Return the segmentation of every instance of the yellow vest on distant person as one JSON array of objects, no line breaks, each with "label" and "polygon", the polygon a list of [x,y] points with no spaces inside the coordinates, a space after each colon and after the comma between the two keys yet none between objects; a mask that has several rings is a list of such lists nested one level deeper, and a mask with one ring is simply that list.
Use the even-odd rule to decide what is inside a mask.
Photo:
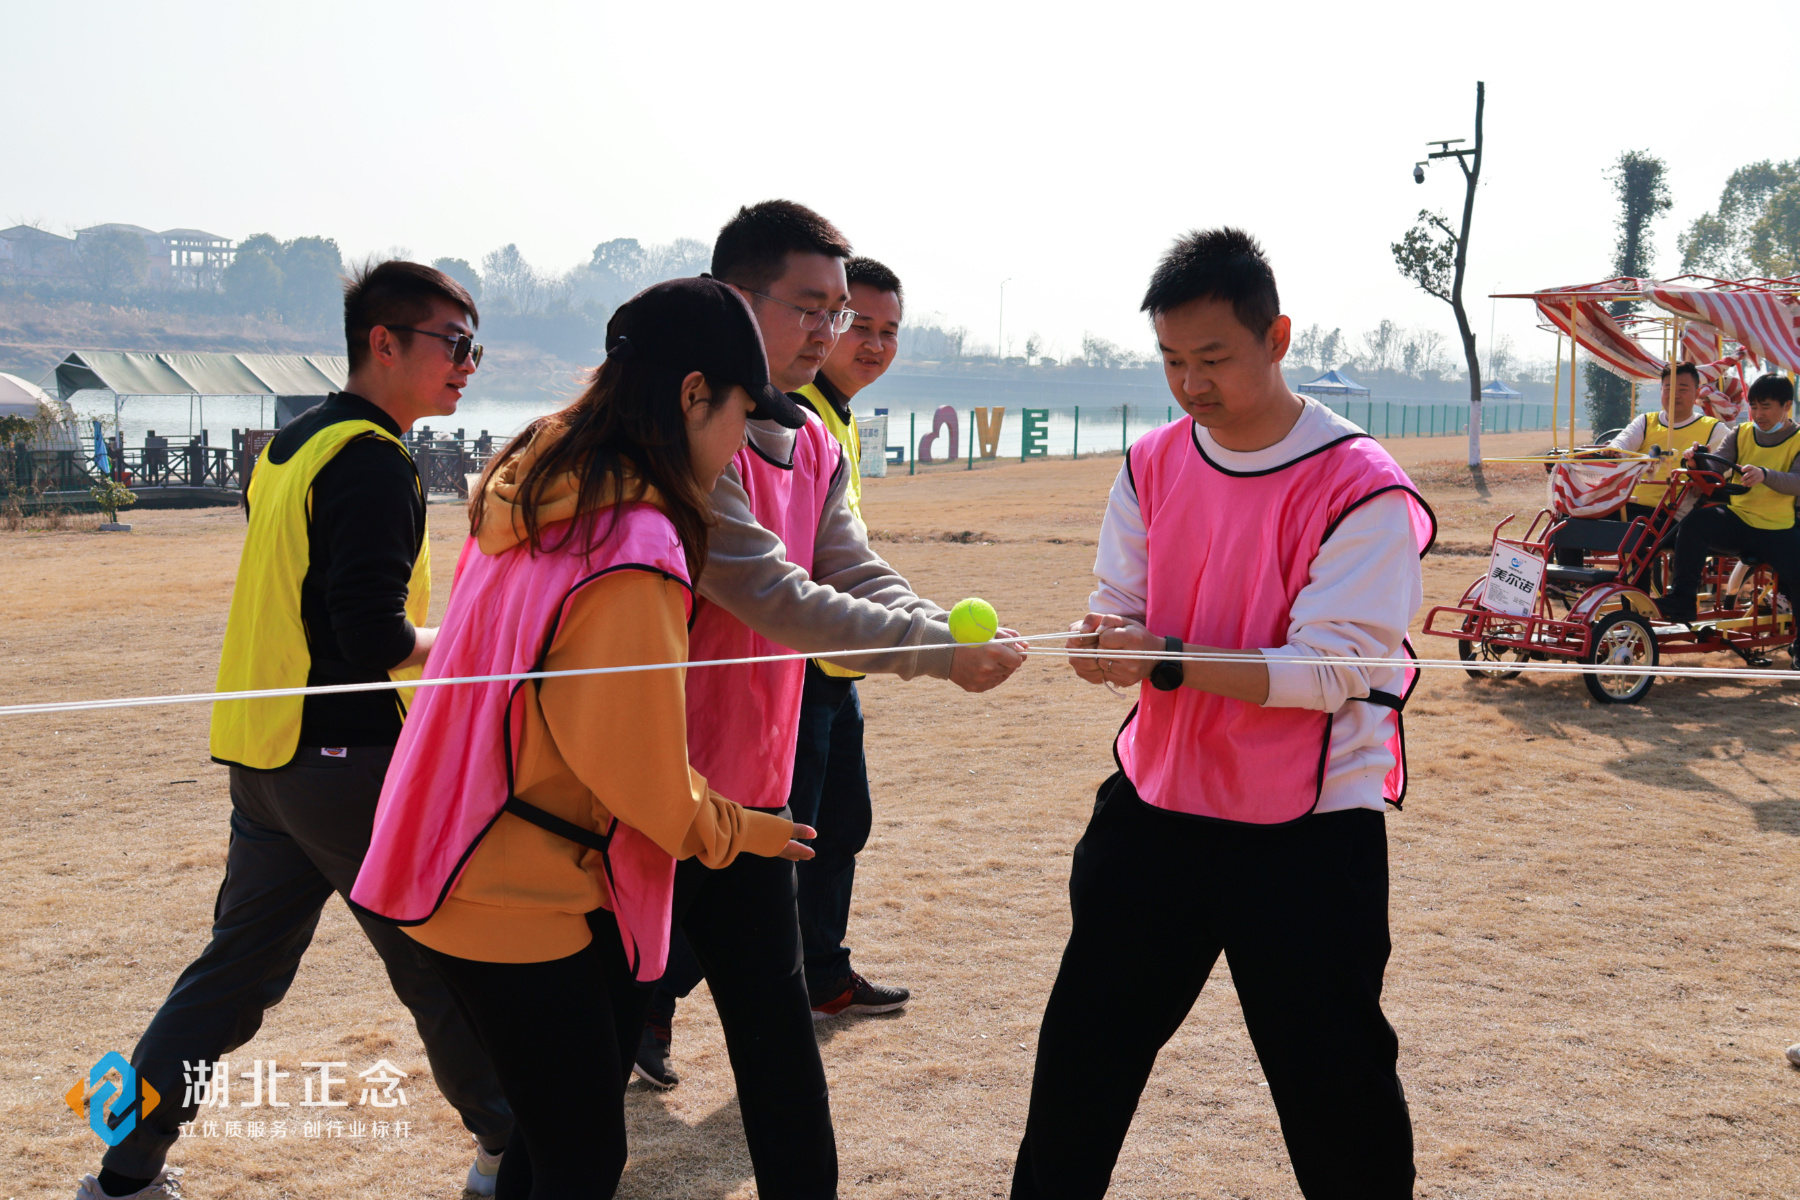
[{"label": "yellow vest on distant person", "polygon": [[[1653,447],[1661,447],[1666,455],[1656,459],[1634,488],[1629,498],[1630,503],[1651,507],[1659,505],[1666,494],[1666,482],[1670,472],[1688,447],[1707,445],[1720,420],[1708,415],[1698,416],[1684,426],[1673,428],[1666,424],[1660,412],[1646,413],[1645,435],[1640,450],[1650,454]],[[1666,454],[1673,445],[1673,458]]]},{"label": "yellow vest on distant person", "polygon": [[[867,530],[860,509],[861,488],[860,479],[860,439],[854,419],[845,422],[816,384],[807,384],[796,393],[808,401],[833,437],[840,443],[848,457],[847,503],[852,515]],[[835,661],[814,659],[815,664],[827,675],[838,678],[860,679],[866,676]]]},{"label": "yellow vest on distant person", "polygon": [[[231,602],[215,691],[223,692],[306,687],[311,664],[310,648],[301,613],[301,586],[308,569],[313,482],[320,471],[350,442],[370,436],[388,440],[407,453],[403,442],[372,421],[348,420],[325,426],[311,436],[291,458],[279,464],[269,461],[273,443],[262,449],[248,491],[249,525]],[[298,748],[304,696],[214,702],[209,750],[214,761],[259,770],[275,770],[290,764]],[[414,564],[405,611],[416,627],[426,620],[430,595],[429,539],[424,541]],[[420,667],[389,672],[393,679],[418,679]],[[395,693],[403,711],[411,699],[412,688]]]},{"label": "yellow vest on distant person", "polygon": [[[1746,494],[1729,497],[1730,510],[1748,525],[1759,529],[1776,530],[1793,528],[1795,524],[1795,497],[1778,492],[1765,485],[1757,485]],[[1782,442],[1770,448],[1756,444],[1754,423],[1746,420],[1737,429],[1737,463],[1740,467],[1754,465],[1769,471],[1788,472],[1800,451],[1800,427],[1791,430]]]}]

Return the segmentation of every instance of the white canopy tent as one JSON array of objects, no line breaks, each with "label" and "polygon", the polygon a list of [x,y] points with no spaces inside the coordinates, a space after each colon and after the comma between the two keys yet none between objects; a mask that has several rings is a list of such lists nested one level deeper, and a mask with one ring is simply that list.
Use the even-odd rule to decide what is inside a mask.
[{"label": "white canopy tent", "polygon": [[81,447],[73,422],[73,414],[67,403],[46,393],[41,387],[15,375],[0,373],[0,417],[20,417],[39,424],[39,432],[34,435],[33,442],[36,448],[47,450],[73,450]]}]

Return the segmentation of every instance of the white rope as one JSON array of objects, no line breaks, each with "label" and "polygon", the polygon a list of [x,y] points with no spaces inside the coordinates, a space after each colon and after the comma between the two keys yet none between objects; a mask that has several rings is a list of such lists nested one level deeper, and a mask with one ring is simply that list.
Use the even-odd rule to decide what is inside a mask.
[{"label": "white rope", "polygon": [[[1466,671],[1485,674],[1522,673],[1745,680],[1800,681],[1800,672],[1789,670],[1720,667],[1640,666],[1608,663],[1538,662],[1264,654],[1260,652],[1190,652],[1140,651],[1032,645],[1025,652],[1030,656],[1075,657],[1105,660],[1177,660],[1210,663],[1295,663],[1310,666],[1379,667]],[[871,648],[722,659],[459,677],[403,680],[229,692],[209,692],[0,706],[0,717],[283,697],[371,692],[480,683],[509,682],[816,659],[917,652],[955,650],[956,644]],[[1037,643],[1086,635],[1058,632],[994,639],[1011,643]]]},{"label": "white rope", "polygon": [[[697,661],[686,661],[550,671],[409,680],[385,680],[362,683],[223,692],[211,692],[0,706],[0,717],[191,703],[206,703],[267,698],[371,692],[478,683],[506,682],[738,665],[823,658],[837,658],[898,653],[954,650],[957,644],[871,648]],[[996,639],[1008,642],[1027,642],[1070,637],[1067,631]]]},{"label": "white rope", "polygon": [[1459,670],[1489,674],[1531,672],[1550,674],[1647,675],[1656,677],[1800,681],[1800,670],[1712,667],[1636,666],[1626,664],[1559,662],[1519,662],[1499,660],[1425,659],[1263,654],[1259,652],[1175,653],[1081,648],[1074,650],[1058,647],[1036,647],[1027,652],[1033,656],[1045,655],[1105,659],[1174,660],[1227,663],[1290,662],[1316,666],[1332,665]]}]

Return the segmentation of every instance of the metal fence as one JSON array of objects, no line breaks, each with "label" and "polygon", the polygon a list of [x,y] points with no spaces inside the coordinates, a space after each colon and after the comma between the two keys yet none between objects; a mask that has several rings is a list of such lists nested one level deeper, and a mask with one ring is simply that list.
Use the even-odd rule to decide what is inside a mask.
[{"label": "metal fence", "polygon": [[[892,465],[941,464],[954,459],[969,464],[978,458],[1018,459],[1120,452],[1143,434],[1176,418],[1179,411],[1174,405],[1126,404],[1106,406],[968,408],[891,406],[885,410],[888,423],[888,458]],[[1466,435],[1469,415],[1467,402],[1424,404],[1378,400],[1320,400],[1328,408],[1379,438]],[[1554,408],[1549,404],[1483,402],[1483,430],[1491,434],[1551,429]],[[919,456],[920,443],[929,436],[924,458]],[[998,437],[993,437],[995,420],[999,421]]]}]

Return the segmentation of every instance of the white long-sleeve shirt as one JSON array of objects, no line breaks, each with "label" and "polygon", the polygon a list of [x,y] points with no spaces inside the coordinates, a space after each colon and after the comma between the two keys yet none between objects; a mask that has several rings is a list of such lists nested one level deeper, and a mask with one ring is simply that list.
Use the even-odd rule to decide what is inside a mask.
[{"label": "white long-sleeve shirt", "polygon": [[[1291,607],[1286,644],[1260,649],[1269,660],[1270,692],[1264,706],[1309,708],[1333,714],[1330,755],[1317,812],[1356,808],[1385,809],[1381,784],[1394,761],[1385,744],[1392,731],[1391,709],[1357,700],[1375,689],[1399,695],[1403,676],[1399,668],[1279,661],[1275,657],[1396,657],[1410,622],[1422,603],[1422,573],[1405,495],[1391,492],[1375,498],[1345,516],[1314,558],[1307,581]],[[1098,544],[1095,568],[1098,585],[1089,602],[1090,611],[1121,616],[1141,623],[1145,620],[1148,567],[1145,524],[1129,471],[1122,468],[1112,488]],[[1206,454],[1223,468],[1245,472],[1266,471],[1283,465],[1361,428],[1307,398],[1303,412],[1284,439],[1258,452],[1237,452],[1220,447],[1203,426],[1196,433]],[[1230,588],[1230,580],[1217,580],[1212,586]]]}]

